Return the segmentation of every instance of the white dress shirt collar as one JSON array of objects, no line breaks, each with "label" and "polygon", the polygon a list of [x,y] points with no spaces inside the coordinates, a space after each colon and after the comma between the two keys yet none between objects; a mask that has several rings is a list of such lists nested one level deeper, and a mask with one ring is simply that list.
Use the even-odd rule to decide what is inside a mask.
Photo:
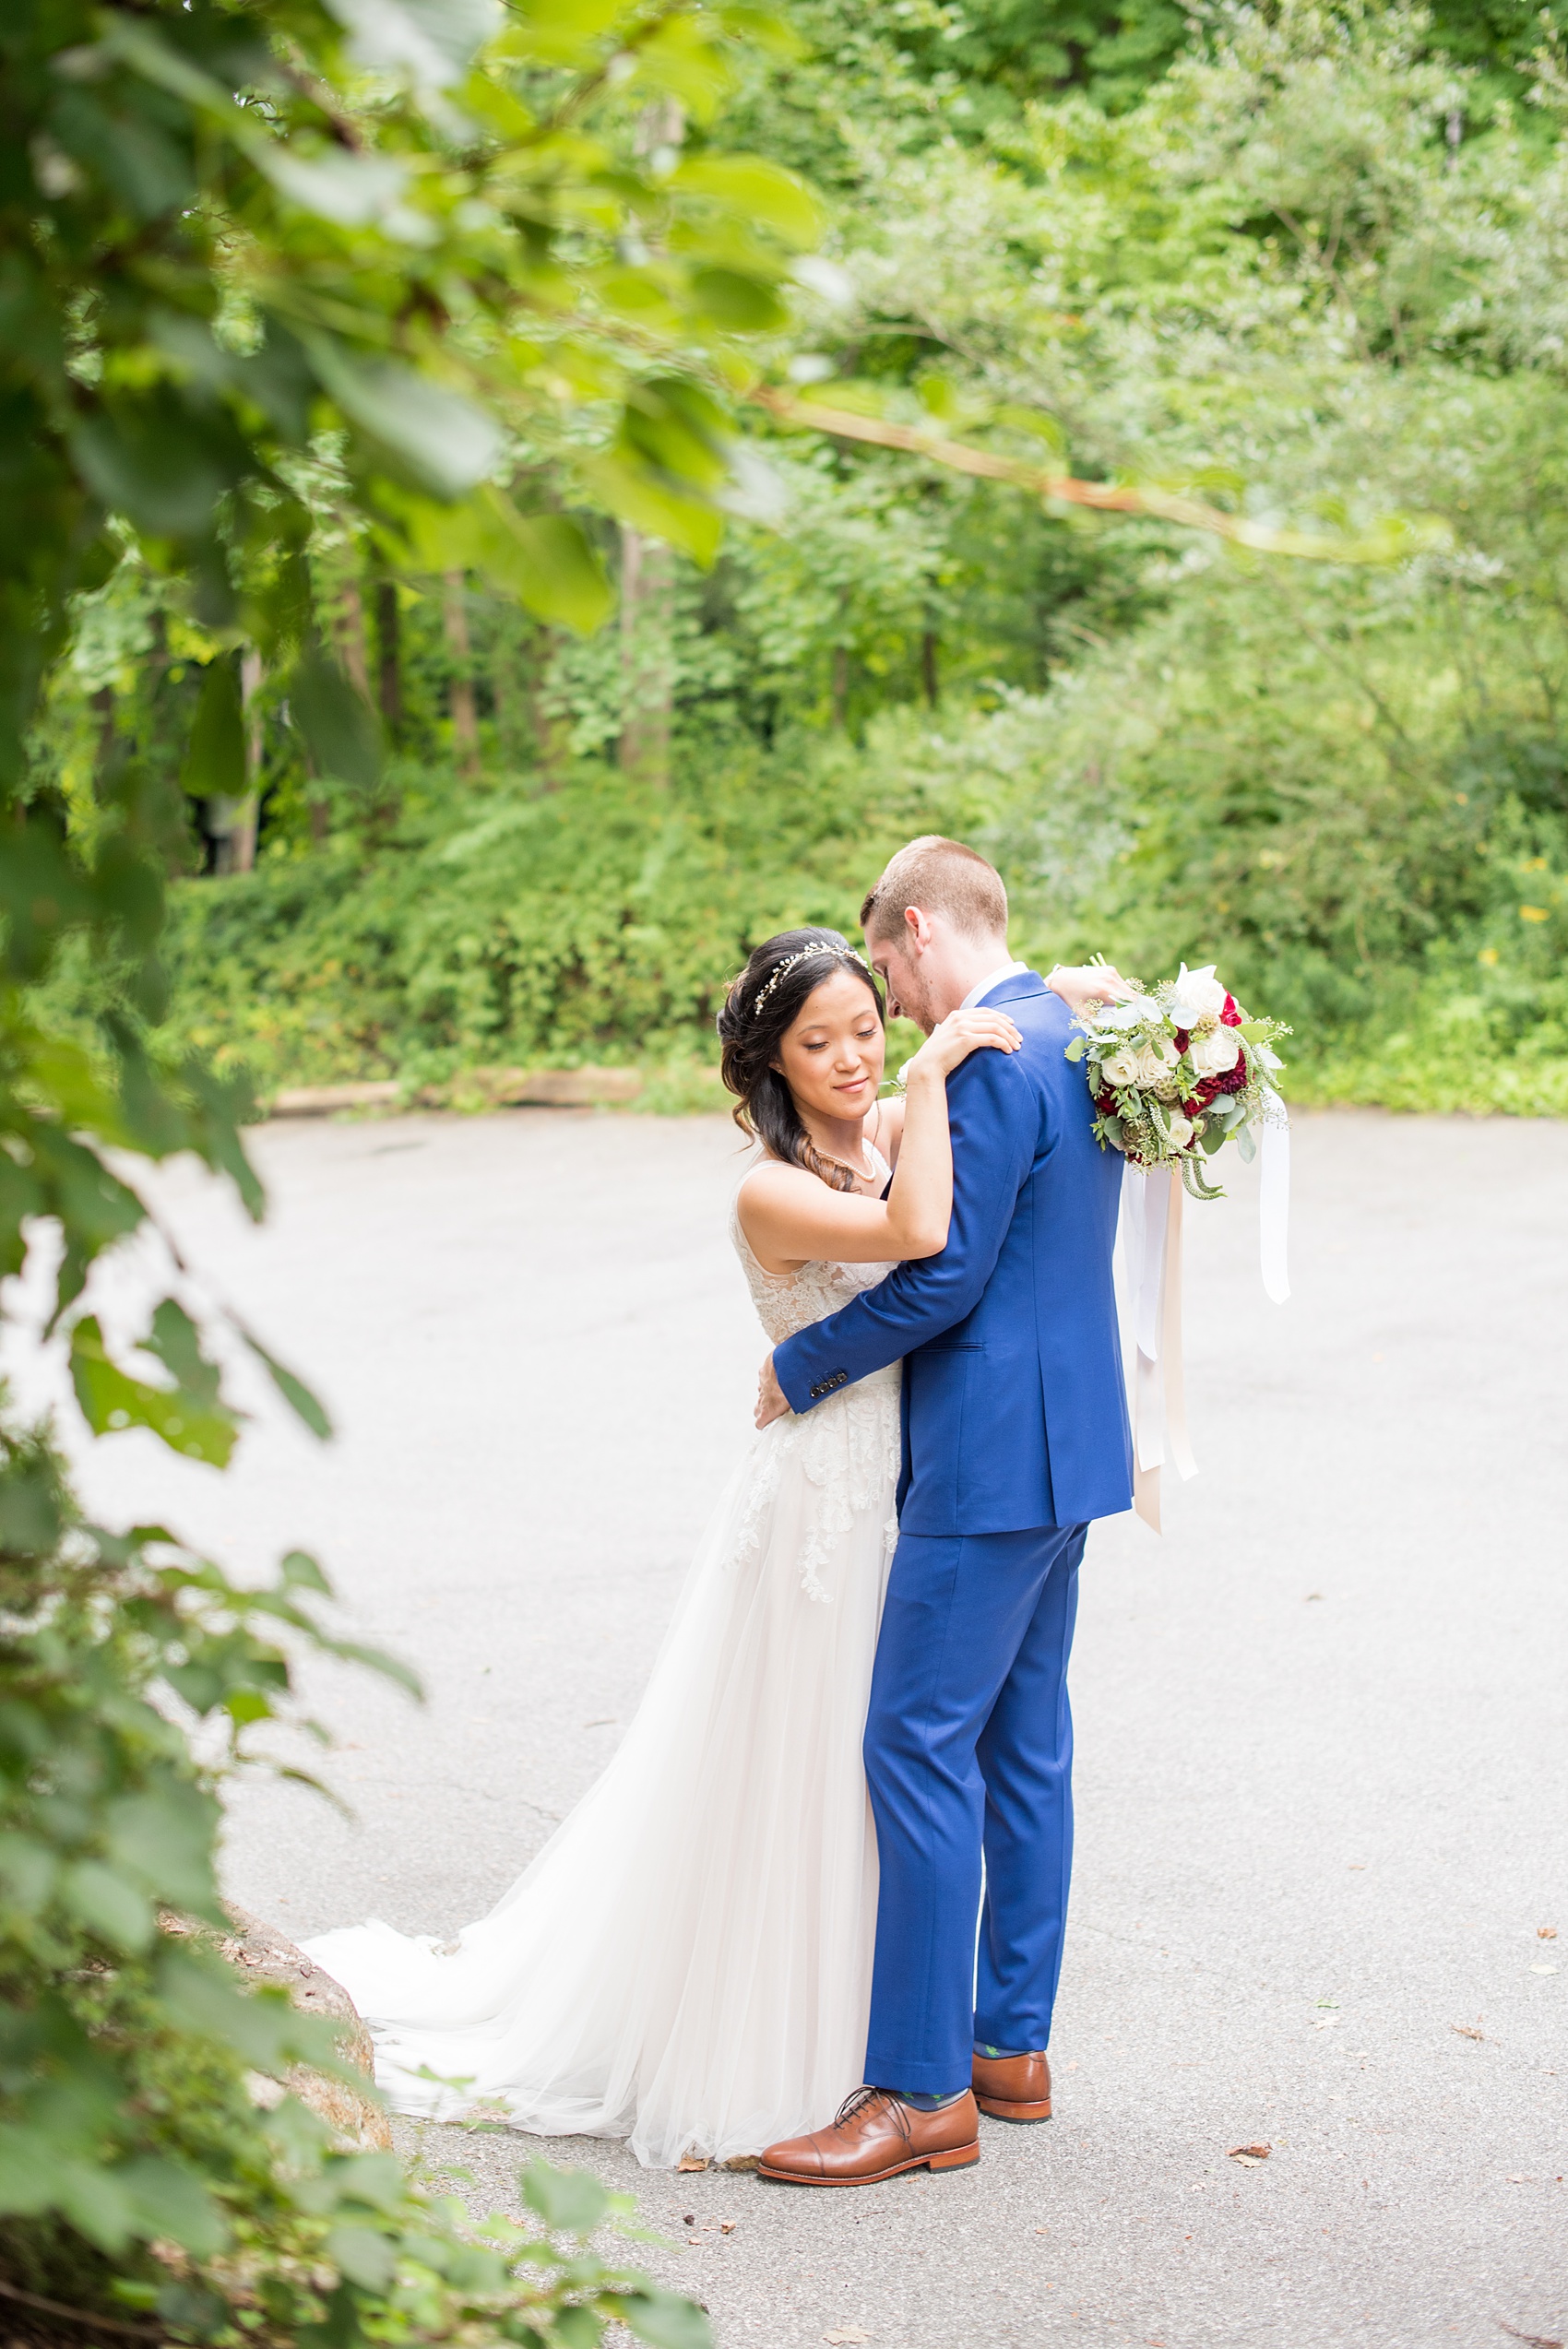
[{"label": "white dress shirt collar", "polygon": [[962,1010],[977,1007],[991,991],[1005,980],[1028,969],[1029,966],[1022,961],[1013,960],[1000,966],[989,973],[967,993],[958,1008]]}]

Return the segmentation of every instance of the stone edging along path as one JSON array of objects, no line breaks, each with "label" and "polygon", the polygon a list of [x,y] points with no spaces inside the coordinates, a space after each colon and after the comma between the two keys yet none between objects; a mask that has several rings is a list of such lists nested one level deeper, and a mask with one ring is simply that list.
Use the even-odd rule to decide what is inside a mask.
[{"label": "stone edging along path", "polygon": [[267,1102],[268,1114],[276,1118],[325,1116],[346,1111],[413,1108],[544,1106],[570,1108],[628,1104],[642,1092],[643,1074],[635,1069],[589,1066],[575,1069],[483,1068],[471,1070],[443,1083],[410,1090],[397,1080],[347,1082],[336,1085],[282,1089]]}]

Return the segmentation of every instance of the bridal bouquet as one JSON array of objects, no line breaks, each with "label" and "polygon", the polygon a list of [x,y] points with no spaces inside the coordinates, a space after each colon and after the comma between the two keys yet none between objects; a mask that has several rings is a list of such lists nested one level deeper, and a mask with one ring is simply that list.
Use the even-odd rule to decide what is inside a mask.
[{"label": "bridal bouquet", "polygon": [[1079,1016],[1082,1032],[1066,1049],[1069,1060],[1084,1062],[1097,1114],[1094,1130],[1101,1147],[1115,1146],[1144,1170],[1176,1166],[1186,1189],[1196,1198],[1223,1196],[1206,1178],[1205,1162],[1233,1138],[1244,1161],[1254,1156],[1254,1130],[1279,1109],[1273,1074],[1284,1066],[1272,1047],[1291,1030],[1275,1020],[1248,1014],[1216,978],[1213,965],[1190,972],[1183,964],[1177,979],[1111,1002]]}]

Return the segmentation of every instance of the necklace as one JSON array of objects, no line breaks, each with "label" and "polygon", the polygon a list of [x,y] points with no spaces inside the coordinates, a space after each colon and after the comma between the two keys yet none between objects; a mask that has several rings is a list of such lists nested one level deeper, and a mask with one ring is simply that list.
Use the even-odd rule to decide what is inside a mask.
[{"label": "necklace", "polygon": [[[874,1164],[855,1168],[845,1160],[814,1145],[818,1156],[831,1165],[840,1167],[857,1180],[875,1183],[878,1170]],[[867,1157],[871,1155],[869,1144],[862,1140],[862,1156]]]}]

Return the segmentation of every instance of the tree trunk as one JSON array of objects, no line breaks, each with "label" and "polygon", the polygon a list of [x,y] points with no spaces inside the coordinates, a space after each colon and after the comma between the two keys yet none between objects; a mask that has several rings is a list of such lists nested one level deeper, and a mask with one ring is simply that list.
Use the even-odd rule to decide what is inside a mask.
[{"label": "tree trunk", "polygon": [[258,698],[264,674],[260,653],[246,647],[241,657],[241,690],[244,718],[245,758],[247,789],[235,806],[231,828],[219,843],[219,870],[232,872],[249,872],[255,870],[263,742]]},{"label": "tree trunk", "polygon": [[832,657],[832,711],[834,727],[841,731],[847,728],[849,692],[849,649],[840,644],[834,647]]},{"label": "tree trunk", "polygon": [[376,627],[379,661],[379,707],[388,732],[396,741],[403,723],[403,701],[400,659],[400,617],[396,581],[383,576],[376,581],[375,591]]},{"label": "tree trunk", "polygon": [[358,579],[350,576],[344,587],[339,615],[338,634],[340,655],[345,671],[355,688],[368,706],[374,706],[369,672],[365,614],[362,596]]},{"label": "tree trunk", "polygon": [[623,712],[618,760],[623,768],[661,787],[668,784],[673,693],[673,667],[671,639],[673,567],[670,548],[623,525],[621,628]]},{"label": "tree trunk", "polygon": [[479,763],[479,738],[475,695],[471,667],[471,647],[465,595],[465,575],[460,569],[445,574],[444,623],[445,639],[452,664],[449,700],[454,748],[458,765],[467,776],[477,773]]},{"label": "tree trunk", "polygon": [[939,706],[940,694],[938,661],[939,643],[937,631],[929,625],[922,634],[921,653],[922,684],[928,706],[933,710]]},{"label": "tree trunk", "polygon": [[841,634],[833,647],[831,670],[832,722],[837,730],[848,730],[850,650],[848,639],[849,598],[848,588],[841,588],[838,597],[838,612]]},{"label": "tree trunk", "polygon": [[527,710],[535,764],[544,791],[552,791],[559,789],[565,762],[563,721],[549,706],[546,698],[552,658],[558,640],[556,632],[542,624],[533,632],[527,671]]},{"label": "tree trunk", "polygon": [[113,687],[106,684],[95,690],[90,698],[90,705],[98,720],[97,765],[101,770],[107,770],[113,755],[116,736],[115,717],[115,700]]}]

